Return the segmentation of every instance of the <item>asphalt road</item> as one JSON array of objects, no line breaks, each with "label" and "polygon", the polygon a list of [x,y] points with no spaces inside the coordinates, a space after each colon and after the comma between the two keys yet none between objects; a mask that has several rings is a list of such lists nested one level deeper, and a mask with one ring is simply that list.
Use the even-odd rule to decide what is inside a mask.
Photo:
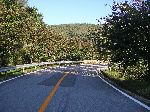
[{"label": "asphalt road", "polygon": [[[53,89],[56,84],[64,74],[64,72],[70,72],[63,80],[60,85],[56,92],[52,98],[52,99],[48,104],[44,112],[148,112],[148,110],[131,100],[114,89],[100,79],[96,71],[97,67],[98,66],[84,65],[76,65],[78,66],[59,67],[55,68],[51,68],[33,73],[30,74],[4,83],[0,84],[0,112],[38,112],[39,109],[45,100],[49,95]],[[102,65],[98,67],[105,68]]]}]

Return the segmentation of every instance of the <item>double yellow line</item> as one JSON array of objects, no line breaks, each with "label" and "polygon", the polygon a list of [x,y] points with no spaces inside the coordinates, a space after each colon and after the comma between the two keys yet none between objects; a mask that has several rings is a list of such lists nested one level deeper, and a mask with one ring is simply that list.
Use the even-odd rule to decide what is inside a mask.
[{"label": "double yellow line", "polygon": [[39,112],[44,112],[44,111],[49,103],[52,99],[52,98],[56,92],[59,87],[61,83],[64,79],[69,73],[70,72],[65,72],[63,76],[61,78],[57,83],[51,92],[42,104],[38,111]]}]

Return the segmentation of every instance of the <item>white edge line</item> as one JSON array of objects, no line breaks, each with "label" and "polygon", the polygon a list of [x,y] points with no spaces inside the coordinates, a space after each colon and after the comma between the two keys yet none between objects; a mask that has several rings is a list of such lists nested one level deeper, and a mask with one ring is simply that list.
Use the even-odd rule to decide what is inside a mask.
[{"label": "white edge line", "polygon": [[[119,92],[130,99],[137,103],[148,110],[150,110],[150,107],[146,105],[138,100],[130,96],[117,88],[108,82],[99,75],[97,76],[104,82]],[[98,73],[98,71],[96,70],[97,75]]]},{"label": "white edge line", "polygon": [[37,70],[32,72],[26,73],[22,75],[16,77],[6,80],[0,82],[0,84],[2,84],[9,81],[22,77],[32,73],[35,73],[39,71],[46,70],[44,69],[39,69],[41,70]]},{"label": "white edge line", "polygon": [[[24,74],[10,79],[6,80],[0,82],[0,84],[2,84],[9,81],[22,77],[32,73],[37,73],[35,72],[41,71],[47,69],[47,68],[43,69],[42,69],[31,72],[27,73]],[[48,67],[51,68],[56,68],[54,67]]]},{"label": "white edge line", "polygon": [[[150,110],[150,107],[146,105],[138,100],[130,96],[117,88],[105,80],[99,75],[97,76],[104,82],[119,92],[130,99],[142,106],[147,109]],[[35,73],[38,71],[44,70],[45,69],[40,69],[42,70],[39,70],[32,72],[27,73],[23,75],[18,76],[4,81],[0,82],[0,84],[13,80],[26,75],[28,74]],[[97,72],[99,71],[95,70],[97,74],[99,73]]]},{"label": "white edge line", "polygon": [[[16,79],[20,77],[22,77],[28,74],[34,73],[39,71],[47,69],[47,68],[43,69],[42,69],[31,72],[27,73],[24,74],[10,79],[2,81],[0,81],[0,84],[10,81]],[[48,68],[52,68],[61,67],[59,65],[55,67],[50,67]],[[56,61],[56,63],[57,63],[57,62]]]}]

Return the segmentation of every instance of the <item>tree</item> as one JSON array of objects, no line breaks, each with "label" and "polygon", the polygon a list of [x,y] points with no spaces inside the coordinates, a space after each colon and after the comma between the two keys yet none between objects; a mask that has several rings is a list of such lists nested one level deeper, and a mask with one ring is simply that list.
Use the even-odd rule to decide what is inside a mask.
[{"label": "tree", "polygon": [[110,55],[111,55],[108,49],[107,48],[108,44],[107,46],[107,37],[103,37],[102,34],[102,27],[104,26],[98,25],[100,26],[94,29],[91,29],[89,32],[88,38],[91,40],[94,46],[95,50],[95,52],[98,52],[99,54],[99,56],[98,56],[100,60],[101,60],[105,61],[110,59]]},{"label": "tree", "polygon": [[9,58],[12,57],[14,61],[15,59],[18,55],[17,55],[21,48],[22,48],[22,44],[23,46],[21,39],[22,41],[23,36],[20,36],[22,31],[22,20],[24,19],[25,7],[23,7],[19,4],[11,0],[10,1],[4,0],[2,0],[0,3],[1,8],[0,13],[1,17],[0,28],[0,37],[1,35],[0,42],[0,58],[1,62],[0,65],[2,66],[6,66],[9,62]]},{"label": "tree", "polygon": [[[93,29],[99,26],[92,24],[63,24],[61,25],[53,25],[48,27],[50,28],[56,32],[56,33],[60,33],[62,37],[63,38],[59,40],[63,40],[58,43],[58,45],[63,45],[60,47],[58,46],[56,50],[57,51],[58,51],[57,55],[55,55],[58,60],[76,60],[93,59],[98,59],[99,56],[93,42],[88,38],[89,34],[89,30]],[[64,42],[63,43],[63,44],[60,43]]]},{"label": "tree", "polygon": [[36,62],[45,61],[69,60],[71,60],[94,59],[97,55],[94,53],[95,49],[92,42],[87,38],[88,30],[94,27],[98,27],[96,25],[88,24],[74,24],[62,25],[52,26],[46,25],[43,21],[42,16],[35,7],[29,7],[26,2],[26,0],[1,0],[0,3],[0,66],[4,66],[20,64]]},{"label": "tree", "polygon": [[45,43],[46,45],[46,39],[47,39],[53,35],[48,29],[46,25],[43,21],[42,19],[42,15],[40,14],[36,8],[27,6],[25,0],[4,0],[0,1],[0,27],[0,37],[1,35],[0,42],[0,66],[6,66],[9,64],[13,65],[25,63],[32,63],[33,61],[38,62],[42,56],[46,55],[45,52],[46,48]]},{"label": "tree", "polygon": [[139,2],[134,2],[130,4],[126,1],[123,3],[116,3],[115,1],[112,7],[112,14],[104,18],[105,22],[104,26],[103,27],[102,36],[107,38],[107,41],[104,48],[107,48],[107,50],[111,51],[111,61],[119,64],[124,68],[124,72],[126,70],[128,66],[132,66],[137,64],[139,62],[143,60],[147,68],[147,72],[145,72],[150,79],[150,69],[149,71],[150,65],[150,39],[150,0],[145,0],[147,1]]}]

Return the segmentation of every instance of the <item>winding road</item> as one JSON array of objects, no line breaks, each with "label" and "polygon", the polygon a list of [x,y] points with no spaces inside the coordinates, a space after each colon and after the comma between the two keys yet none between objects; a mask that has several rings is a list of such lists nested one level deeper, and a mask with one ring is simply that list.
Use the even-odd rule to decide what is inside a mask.
[{"label": "winding road", "polygon": [[149,110],[140,105],[122,94],[103,81],[99,76],[97,72],[97,68],[103,69],[106,66],[102,65],[73,65],[71,66],[61,67],[57,67],[49,68],[32,73],[4,83],[0,84],[0,112],[149,112]]}]

